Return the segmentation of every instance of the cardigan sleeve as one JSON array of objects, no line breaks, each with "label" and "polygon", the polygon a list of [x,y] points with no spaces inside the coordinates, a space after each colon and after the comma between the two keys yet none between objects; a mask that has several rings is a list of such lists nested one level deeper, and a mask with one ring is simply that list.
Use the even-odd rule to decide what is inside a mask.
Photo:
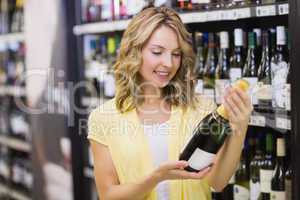
[{"label": "cardigan sleeve", "polygon": [[90,140],[92,140],[102,144],[108,146],[108,141],[107,136],[108,132],[107,131],[108,125],[105,119],[105,118],[99,109],[94,109],[90,114],[88,120],[88,134],[87,138]]}]

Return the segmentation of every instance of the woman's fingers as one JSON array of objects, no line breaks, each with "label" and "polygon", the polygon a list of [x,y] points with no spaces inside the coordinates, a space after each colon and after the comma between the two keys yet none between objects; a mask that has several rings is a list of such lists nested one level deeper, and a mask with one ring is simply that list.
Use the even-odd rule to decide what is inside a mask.
[{"label": "woman's fingers", "polygon": [[172,178],[173,179],[200,179],[204,177],[210,170],[210,167],[208,167],[204,169],[197,173],[195,172],[190,172],[183,170],[172,170],[170,171],[170,175]]},{"label": "woman's fingers", "polygon": [[166,164],[161,165],[161,170],[168,170],[179,169],[183,169],[188,166],[188,163],[185,161],[171,161],[169,162],[164,163]]}]

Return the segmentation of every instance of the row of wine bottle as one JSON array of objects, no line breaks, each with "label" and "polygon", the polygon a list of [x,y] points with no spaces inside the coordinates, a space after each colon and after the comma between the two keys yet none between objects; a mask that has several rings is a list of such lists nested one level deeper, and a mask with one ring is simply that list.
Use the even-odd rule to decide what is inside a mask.
[{"label": "row of wine bottle", "polygon": [[23,32],[24,30],[24,0],[1,0],[0,3],[0,34],[5,34],[13,32]]},{"label": "row of wine bottle", "polygon": [[29,157],[26,153],[18,152],[11,150],[9,151],[6,147],[2,146],[0,146],[0,183],[10,185],[12,185],[13,188],[28,194],[31,192],[32,187],[33,183],[33,179],[31,161]]},{"label": "row of wine bottle", "polygon": [[227,8],[232,8],[244,6],[261,5],[270,4],[278,2],[284,2],[284,0],[101,0],[86,0],[82,1],[82,5],[83,21],[88,22],[106,21],[115,20],[126,19],[130,18],[135,15],[143,9],[147,7],[154,6],[162,6],[162,5],[174,8],[175,9],[180,12],[193,11],[202,11]]},{"label": "row of wine bottle", "polygon": [[216,101],[217,104],[220,104],[226,87],[231,83],[240,78],[247,80],[250,84],[250,92],[252,99],[252,103],[256,109],[267,110],[274,108],[280,108],[290,110],[289,58],[286,27],[282,26],[278,26],[275,28],[261,30],[257,28],[245,35],[242,29],[236,28],[232,34],[233,42],[229,44],[229,32],[223,31],[219,33],[205,33],[195,32],[195,42],[197,51],[196,70],[197,75],[196,92],[208,96]]},{"label": "row of wine bottle", "polygon": [[121,35],[117,34],[111,35],[105,35],[97,36],[93,35],[85,36],[84,40],[85,46],[84,50],[85,58],[85,76],[87,80],[88,80],[92,87],[87,87],[88,90],[86,96],[95,96],[100,97],[110,98],[114,97],[115,93],[115,82],[114,75],[112,70],[112,66],[113,66],[116,60],[117,52],[119,48]]}]

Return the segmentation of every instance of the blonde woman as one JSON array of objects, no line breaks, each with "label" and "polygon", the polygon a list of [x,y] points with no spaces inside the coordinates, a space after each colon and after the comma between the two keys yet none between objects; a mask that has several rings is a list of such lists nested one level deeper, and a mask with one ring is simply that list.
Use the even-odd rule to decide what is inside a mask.
[{"label": "blonde woman", "polygon": [[117,61],[114,67],[115,71],[117,89],[115,98],[93,110],[89,117],[88,125],[89,129],[88,137],[91,143],[94,159],[94,171],[97,188],[101,200],[157,200],[206,200],[211,199],[211,188],[219,192],[223,189],[234,172],[238,164],[251,110],[250,100],[247,94],[237,89],[228,89],[224,104],[230,115],[231,126],[234,132],[227,140],[219,152],[213,166],[198,173],[193,173],[183,170],[188,164],[184,161],[178,161],[180,152],[198,122],[215,108],[214,103],[203,97],[195,96],[193,79],[194,75],[194,56],[189,35],[178,15],[169,8],[162,7],[156,8],[152,7],[144,10],[132,19],[123,36]]}]

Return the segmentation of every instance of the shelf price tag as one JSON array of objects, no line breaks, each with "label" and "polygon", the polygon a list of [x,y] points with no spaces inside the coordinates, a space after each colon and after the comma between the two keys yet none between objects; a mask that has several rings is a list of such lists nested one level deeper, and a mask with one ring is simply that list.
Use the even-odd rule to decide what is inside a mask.
[{"label": "shelf price tag", "polygon": [[285,15],[289,14],[289,5],[287,2],[286,4],[282,4],[278,6],[278,11],[279,15]]},{"label": "shelf price tag", "polygon": [[277,117],[276,120],[276,126],[277,128],[291,130],[291,120],[289,119]]},{"label": "shelf price tag", "polygon": [[207,12],[206,17],[208,22],[209,21],[216,21],[220,20],[220,11],[211,11]]},{"label": "shelf price tag", "polygon": [[220,11],[220,20],[231,20],[235,19],[234,10],[223,10],[225,11]]},{"label": "shelf price tag", "polygon": [[256,16],[260,17],[267,16],[275,16],[276,14],[276,7],[273,5],[269,5],[271,6],[260,6],[256,8]]},{"label": "shelf price tag", "polygon": [[243,8],[239,9],[236,9],[232,12],[234,12],[234,19],[238,19],[247,18],[251,17],[251,12],[250,8]]},{"label": "shelf price tag", "polygon": [[249,126],[250,125],[264,127],[266,126],[266,118],[263,116],[256,115],[252,115],[250,118]]}]

